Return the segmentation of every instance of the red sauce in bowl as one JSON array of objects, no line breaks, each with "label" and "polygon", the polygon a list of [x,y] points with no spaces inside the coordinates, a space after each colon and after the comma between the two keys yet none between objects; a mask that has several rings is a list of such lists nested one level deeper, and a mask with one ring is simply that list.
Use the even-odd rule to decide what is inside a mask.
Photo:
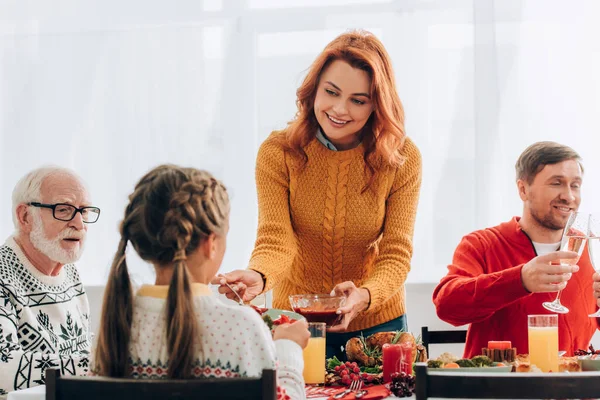
[{"label": "red sauce in bowl", "polygon": [[307,322],[325,322],[327,327],[331,327],[340,323],[344,314],[336,314],[336,310],[314,310],[303,308],[294,308],[293,311],[299,314],[306,318]]}]

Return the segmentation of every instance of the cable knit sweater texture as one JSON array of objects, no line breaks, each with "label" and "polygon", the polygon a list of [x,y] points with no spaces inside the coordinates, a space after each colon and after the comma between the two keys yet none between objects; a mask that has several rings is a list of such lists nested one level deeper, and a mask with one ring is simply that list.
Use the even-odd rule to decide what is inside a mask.
[{"label": "cable knit sweater texture", "polygon": [[405,314],[404,285],[411,263],[413,232],[421,181],[421,154],[410,138],[406,140],[401,152],[406,161],[398,168],[386,167],[378,174],[371,188],[362,192],[370,176],[365,166],[363,145],[344,151],[331,151],[314,138],[304,149],[309,161],[301,168],[296,158],[284,150],[280,139],[284,132],[275,132],[261,145],[257,158],[256,175],[259,209],[257,239],[249,267],[266,276],[265,290],[274,289],[274,307],[289,309],[288,295],[304,293],[329,293],[336,284],[349,280],[371,292],[371,303],[368,309],[356,317],[349,326],[350,331],[365,329],[388,321]]}]

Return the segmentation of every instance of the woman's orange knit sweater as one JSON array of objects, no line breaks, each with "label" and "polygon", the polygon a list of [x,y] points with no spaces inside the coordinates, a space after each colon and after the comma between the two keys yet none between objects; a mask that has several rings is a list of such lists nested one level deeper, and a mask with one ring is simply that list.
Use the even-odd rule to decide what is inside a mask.
[{"label": "woman's orange knit sweater", "polygon": [[296,158],[284,150],[281,141],[283,132],[275,132],[260,146],[256,166],[256,178],[259,212],[257,238],[249,267],[263,274],[266,279],[265,290],[274,289],[274,308],[290,309],[289,294],[329,293],[335,285],[345,281],[352,281],[359,287],[367,288],[371,296],[371,305],[351,322],[348,331],[362,330],[388,321],[405,314],[404,282],[410,269],[413,232],[421,181],[421,155],[414,143],[407,138],[401,152],[406,161],[400,167],[387,167],[377,174],[371,188],[362,192],[370,176],[365,170],[364,149],[362,145],[347,151],[330,151],[315,138],[304,148],[309,160],[301,169]]}]

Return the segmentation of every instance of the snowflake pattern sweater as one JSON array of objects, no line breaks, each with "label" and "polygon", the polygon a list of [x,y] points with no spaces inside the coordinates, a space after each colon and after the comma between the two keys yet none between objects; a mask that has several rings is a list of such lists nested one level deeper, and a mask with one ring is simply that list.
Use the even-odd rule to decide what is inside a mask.
[{"label": "snowflake pattern sweater", "polygon": [[248,267],[263,274],[266,278],[265,290],[274,289],[274,307],[290,309],[288,295],[306,293],[329,293],[335,285],[345,281],[352,281],[358,286],[370,290],[371,302],[369,309],[357,316],[348,327],[350,331],[365,329],[399,317],[405,313],[404,284],[411,265],[413,232],[421,181],[421,155],[414,143],[407,138],[401,152],[406,161],[397,168],[387,167],[378,175],[371,188],[362,192],[370,176],[365,170],[364,145],[345,151],[331,151],[314,138],[304,149],[309,160],[302,169],[289,153],[285,152],[280,139],[284,132],[274,132],[261,146],[256,161],[256,179],[259,209],[257,241]]},{"label": "snowflake pattern sweater", "polygon": [[[192,284],[199,330],[199,335],[196,343],[197,355],[192,372],[194,377],[259,377],[264,369],[277,369],[279,398],[304,399],[303,361],[302,350],[298,344],[289,340],[281,340],[273,341],[270,331],[262,319],[252,308],[233,304],[226,304],[213,295],[208,285]],[[168,286],[145,285],[140,288],[135,299],[130,345],[131,377],[148,379],[167,378],[168,358],[165,315]]]},{"label": "snowflake pattern sweater", "polygon": [[0,398],[4,398],[7,392],[30,387],[45,383],[45,369],[50,368],[59,368],[62,375],[85,375],[88,371],[91,339],[89,329],[89,306],[87,297],[76,268],[71,264],[65,265],[57,276],[45,276],[29,262],[13,238],[9,238],[4,245],[0,247]]}]

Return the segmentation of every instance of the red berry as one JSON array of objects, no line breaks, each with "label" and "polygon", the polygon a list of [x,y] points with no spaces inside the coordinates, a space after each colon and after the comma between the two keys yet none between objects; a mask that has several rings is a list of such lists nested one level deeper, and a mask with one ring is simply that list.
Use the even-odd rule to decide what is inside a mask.
[{"label": "red berry", "polygon": [[348,370],[342,370],[341,374],[339,374],[343,377],[348,375],[348,373],[349,375]]},{"label": "red berry", "polygon": [[346,369],[346,365],[342,364],[339,366],[341,370],[342,370]]},{"label": "red berry", "polygon": [[359,372],[360,374],[360,369],[358,367],[354,367],[353,371],[358,374]]},{"label": "red berry", "polygon": [[360,378],[356,375],[353,375],[352,378],[352,380],[356,381],[357,380]]}]

